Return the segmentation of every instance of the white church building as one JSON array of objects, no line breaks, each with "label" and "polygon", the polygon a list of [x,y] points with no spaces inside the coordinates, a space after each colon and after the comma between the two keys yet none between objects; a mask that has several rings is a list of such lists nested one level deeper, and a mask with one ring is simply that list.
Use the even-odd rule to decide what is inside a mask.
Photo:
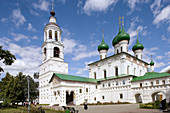
[{"label": "white church building", "polygon": [[[42,46],[42,54],[43,58],[42,63],[39,67],[39,103],[44,104],[64,106],[71,104],[78,105],[82,104],[86,101],[89,103],[93,103],[102,102],[100,103],[109,102],[127,102],[134,103],[143,102],[141,103],[153,102],[157,100],[161,100],[165,98],[169,101],[170,97],[170,74],[164,72],[160,73],[154,72],[154,63],[152,58],[150,63],[145,62],[142,58],[142,53],[144,46],[139,42],[138,35],[136,43],[133,47],[134,56],[128,53],[128,46],[130,38],[129,34],[125,32],[124,27],[124,22],[122,17],[119,18],[119,32],[115,37],[112,42],[114,49],[114,55],[110,56],[107,56],[107,52],[109,47],[104,41],[104,36],[102,36],[102,41],[98,48],[100,58],[101,59],[88,65],[89,67],[89,78],[71,75],[68,74],[68,63],[64,62],[64,46],[61,40],[61,36],[62,32],[60,28],[56,23],[55,12],[52,10],[50,13],[49,23],[45,26],[44,31],[44,42]],[[122,29],[121,26],[121,19],[122,21]],[[150,72],[148,71],[150,67]]]}]

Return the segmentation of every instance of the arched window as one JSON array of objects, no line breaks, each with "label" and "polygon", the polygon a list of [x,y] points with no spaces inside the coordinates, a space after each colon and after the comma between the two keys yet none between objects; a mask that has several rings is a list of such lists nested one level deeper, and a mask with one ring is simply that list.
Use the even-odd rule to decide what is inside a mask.
[{"label": "arched window", "polygon": [[121,47],[121,52],[123,52],[123,47]]},{"label": "arched window", "polygon": [[52,39],[52,30],[49,30],[49,39]]},{"label": "arched window", "polygon": [[88,88],[86,88],[86,92],[88,92]]},{"label": "arched window", "polygon": [[119,51],[117,48],[117,53],[118,55]]},{"label": "arched window", "polygon": [[120,94],[120,99],[123,99],[123,94]]},{"label": "arched window", "polygon": [[94,79],[96,79],[96,72],[94,72]]},{"label": "arched window", "polygon": [[82,93],[82,89],[79,89],[79,93]]},{"label": "arched window", "polygon": [[104,77],[106,80],[106,70],[104,70]]},{"label": "arched window", "polygon": [[46,60],[46,48],[44,48],[44,60]]},{"label": "arched window", "polygon": [[140,77],[142,72],[140,69]]},{"label": "arched window", "polygon": [[58,38],[57,31],[55,31],[55,40],[58,41]]},{"label": "arched window", "polygon": [[54,57],[59,57],[60,51],[58,47],[54,47]]},{"label": "arched window", "polygon": [[135,76],[136,69],[135,67],[134,70],[134,74]]},{"label": "arched window", "polygon": [[118,76],[118,67],[116,65],[115,70],[115,76]]},{"label": "arched window", "polygon": [[127,69],[127,73],[129,76],[129,68],[130,66],[128,64]]}]

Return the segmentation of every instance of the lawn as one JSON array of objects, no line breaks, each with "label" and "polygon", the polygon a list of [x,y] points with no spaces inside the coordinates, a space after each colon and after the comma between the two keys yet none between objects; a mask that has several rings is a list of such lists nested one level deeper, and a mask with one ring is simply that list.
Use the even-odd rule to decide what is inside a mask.
[{"label": "lawn", "polygon": [[[28,113],[27,108],[26,108],[25,107],[23,108],[23,107],[18,107],[18,108],[3,108],[3,109],[0,109],[0,113]],[[45,113],[66,113],[62,111],[56,111],[57,110],[45,109]],[[37,112],[35,112],[35,107],[34,110],[31,108],[31,110],[33,110],[33,111],[30,111],[30,113],[37,113]],[[34,111],[34,112],[33,112]]]}]

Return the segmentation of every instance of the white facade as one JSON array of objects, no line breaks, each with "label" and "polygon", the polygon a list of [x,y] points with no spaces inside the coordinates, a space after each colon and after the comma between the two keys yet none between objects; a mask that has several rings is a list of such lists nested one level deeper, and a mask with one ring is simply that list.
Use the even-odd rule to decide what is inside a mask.
[{"label": "white facade", "polygon": [[77,105],[84,104],[85,100],[89,103],[106,102],[129,102],[133,103],[140,102],[146,103],[148,102],[152,102],[158,99],[170,98],[170,74],[165,76],[163,73],[156,77],[151,79],[145,79],[133,80],[136,78],[145,77],[144,75],[148,72],[149,64],[142,60],[142,52],[139,50],[135,52],[135,55],[138,55],[138,57],[128,54],[128,40],[123,40],[114,46],[115,48],[115,55],[107,57],[107,50],[102,50],[98,53],[103,57],[101,59],[93,63],[89,64],[89,78],[79,77],[68,75],[68,63],[64,63],[64,46],[61,41],[61,31],[60,27],[56,23],[56,19],[53,14],[50,18],[49,22],[44,29],[44,42],[42,46],[42,51],[43,59],[42,63],[39,67],[39,98],[40,104],[44,104],[64,106],[69,104],[73,104]]}]

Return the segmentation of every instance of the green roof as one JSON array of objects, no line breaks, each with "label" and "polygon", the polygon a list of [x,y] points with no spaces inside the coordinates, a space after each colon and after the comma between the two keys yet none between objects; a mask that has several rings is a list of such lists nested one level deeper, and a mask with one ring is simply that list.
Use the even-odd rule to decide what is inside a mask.
[{"label": "green roof", "polygon": [[153,72],[147,72],[147,74],[146,72],[144,76],[136,77],[135,76],[132,80],[132,83],[134,81],[138,81],[142,80],[151,79],[157,78],[166,77],[170,76],[170,74],[165,72],[161,73]]},{"label": "green roof", "polygon": [[114,46],[118,43],[118,39],[119,35],[121,32],[121,28],[119,26],[119,30],[118,35],[116,35],[112,41],[112,45]]},{"label": "green roof", "polygon": [[153,66],[154,64],[153,60],[151,60],[150,65]]},{"label": "green roof", "polygon": [[109,46],[105,43],[103,38],[102,37],[102,42],[101,43],[98,47],[98,51],[103,50],[108,50],[109,48]]},{"label": "green roof", "polygon": [[[99,83],[98,80],[90,78],[83,77],[71,75],[62,74],[56,73],[54,73],[53,76],[57,76],[59,79],[64,80],[75,81],[84,82],[95,83]],[[52,77],[50,81],[51,83],[51,81],[53,77]]]},{"label": "green roof", "polygon": [[144,47],[140,42],[139,44],[138,36],[137,39],[136,43],[133,47],[132,50],[134,51],[139,49],[143,50],[144,48]]},{"label": "green roof", "polygon": [[117,39],[118,41],[119,42],[123,40],[128,40],[128,44],[130,39],[130,38],[129,34],[124,31],[124,27],[123,26],[122,31],[119,35]]}]

